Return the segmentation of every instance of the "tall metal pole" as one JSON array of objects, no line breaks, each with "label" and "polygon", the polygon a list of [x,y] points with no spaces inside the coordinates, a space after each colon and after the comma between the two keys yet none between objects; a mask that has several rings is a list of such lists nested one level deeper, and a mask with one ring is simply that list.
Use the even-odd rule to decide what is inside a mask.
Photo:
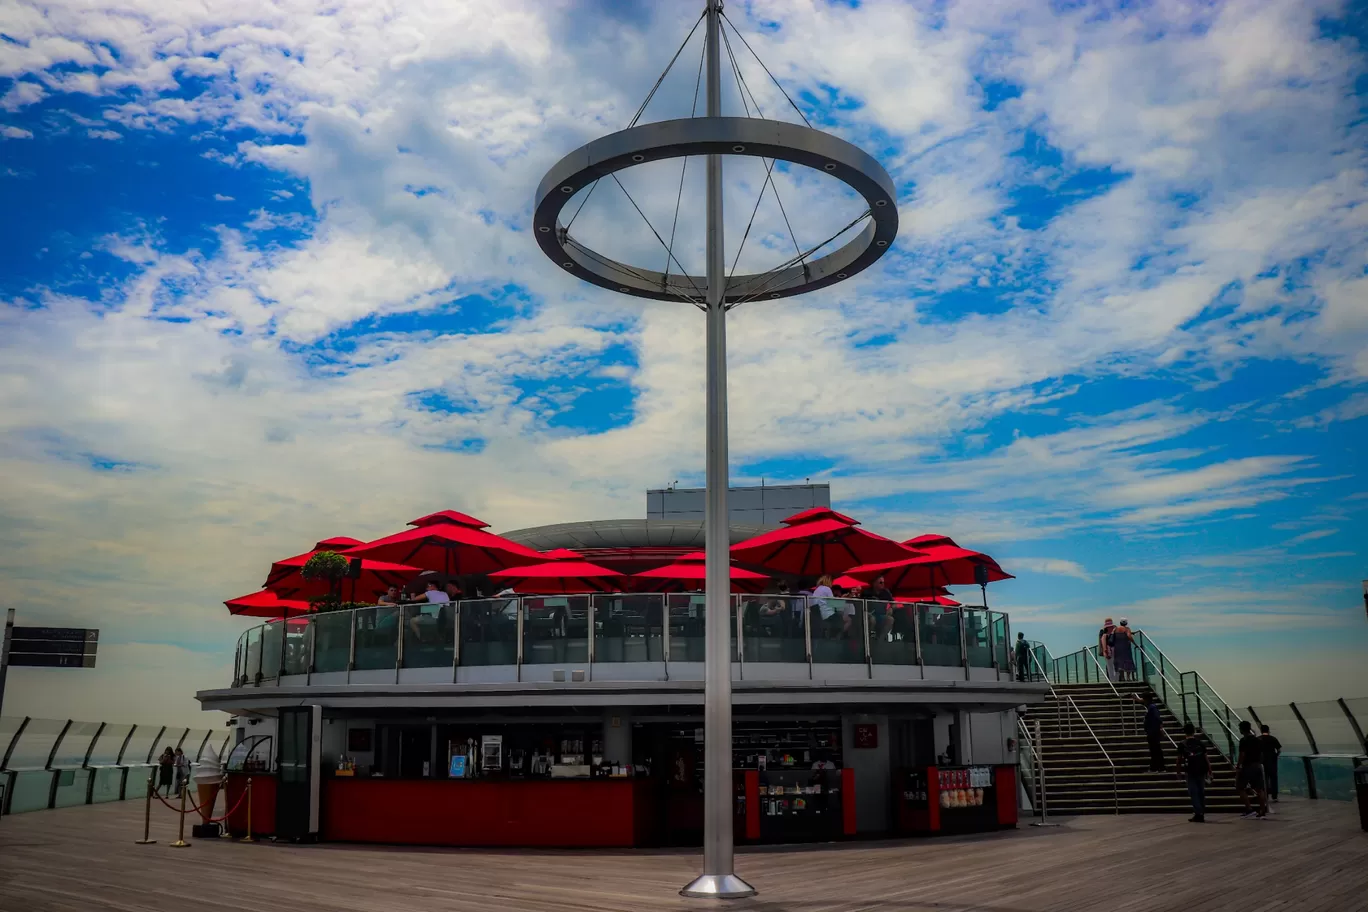
[{"label": "tall metal pole", "polygon": [[[756,890],[733,874],[732,753],[730,626],[730,541],[727,496],[729,485],[725,317],[725,264],[723,225],[722,156],[707,155],[706,314],[706,503],[705,507],[706,645],[705,679],[704,872],[680,892],[691,897],[738,897],[754,895]],[[721,117],[720,13],[722,0],[707,0],[706,29],[707,117]]]},{"label": "tall metal pole", "polygon": [[3,638],[0,642],[0,711],[2,711],[12,638],[15,616],[15,609],[11,608],[6,610],[5,621],[3,631]]}]

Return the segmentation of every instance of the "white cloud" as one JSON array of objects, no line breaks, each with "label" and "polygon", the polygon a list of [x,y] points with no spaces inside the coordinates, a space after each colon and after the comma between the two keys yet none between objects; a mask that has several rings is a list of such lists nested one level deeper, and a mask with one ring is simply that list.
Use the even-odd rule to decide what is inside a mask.
[{"label": "white cloud", "polygon": [[15,111],[41,100],[47,93],[41,84],[27,81],[17,81],[11,87],[0,99],[0,110]]},{"label": "white cloud", "polygon": [[121,134],[116,131],[105,129],[89,129],[86,134],[91,138],[112,141],[119,140],[123,138]]},{"label": "white cloud", "polygon": [[219,193],[215,193],[213,198],[217,201],[233,201],[234,197],[226,195]]},{"label": "white cloud", "polygon": [[1004,558],[1008,571],[1014,573],[1019,570],[1031,573],[1070,577],[1091,582],[1095,577],[1076,561],[1056,558],[1032,557],[1018,557]]},{"label": "white cloud", "polygon": [[26,129],[9,125],[0,125],[0,135],[7,139],[31,139],[34,134],[30,131]]}]

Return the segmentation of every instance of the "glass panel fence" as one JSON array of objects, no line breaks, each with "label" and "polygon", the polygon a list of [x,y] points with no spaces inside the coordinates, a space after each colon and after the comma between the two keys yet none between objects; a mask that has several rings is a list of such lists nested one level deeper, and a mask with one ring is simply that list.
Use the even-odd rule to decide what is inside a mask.
[{"label": "glass panel fence", "polygon": [[161,750],[161,742],[159,738],[164,726],[139,724],[135,729],[123,754],[122,765],[127,766],[146,764],[150,761],[152,752]]},{"label": "glass panel fence", "polygon": [[523,611],[523,664],[588,663],[588,613],[589,597],[585,595],[566,596],[525,596],[522,601]]},{"label": "glass panel fence", "polygon": [[402,668],[453,667],[457,603],[448,602],[433,604],[423,603],[406,605],[401,607],[404,641],[402,659]]},{"label": "glass panel fence", "polygon": [[966,653],[970,667],[992,668],[993,664],[993,652],[989,637],[989,624],[988,613],[985,609],[963,608],[965,629]]},{"label": "glass panel fence", "polygon": [[395,669],[397,665],[397,650],[399,611],[397,605],[355,609],[355,670],[374,670]]},{"label": "glass panel fence", "polygon": [[[125,771],[122,767],[106,766],[90,770],[95,779],[91,793],[92,803],[103,803],[120,800]],[[130,783],[137,784],[130,770]],[[129,791],[130,797],[136,789],[131,787]]]},{"label": "glass panel fence", "polygon": [[309,672],[309,655],[310,621],[304,617],[287,620],[284,628],[283,661],[284,675],[303,675]]},{"label": "glass panel fence", "polygon": [[[1348,717],[1337,701],[1297,702],[1297,708],[1311,730],[1321,754],[1346,754],[1363,755],[1364,745],[1359,743]],[[1359,719],[1360,725],[1366,720]]]},{"label": "glass panel fence", "polygon": [[247,683],[254,683],[261,669],[261,649],[262,627],[256,627],[249,630],[246,643],[244,673]]},{"label": "glass panel fence", "polygon": [[669,628],[669,662],[703,662],[705,658],[705,596],[701,593],[674,593],[665,595]]},{"label": "glass panel fence", "polygon": [[29,770],[18,772],[12,779],[12,793],[6,797],[9,813],[20,813],[48,808],[52,779],[55,773],[48,770]]},{"label": "glass panel fence", "polygon": [[347,672],[350,657],[352,614],[351,610],[321,613],[312,619],[312,626],[314,630],[313,661],[313,672],[318,673]]},{"label": "glass panel fence", "polygon": [[594,662],[663,662],[663,618],[664,596],[656,594],[616,594],[594,596]]},{"label": "glass panel fence", "polygon": [[42,769],[47,765],[48,757],[58,738],[66,724],[65,720],[36,719],[31,719],[20,736],[10,757],[8,768],[13,770],[34,769]]},{"label": "glass panel fence", "polygon": [[56,789],[52,806],[58,808],[85,805],[90,782],[93,771],[89,769],[71,768],[56,771]]},{"label": "glass panel fence", "polygon": [[284,630],[285,622],[279,619],[267,622],[263,631],[261,645],[261,671],[264,679],[273,679],[279,676],[283,656]]},{"label": "glass panel fence", "polygon": [[100,723],[73,721],[61,741],[51,763],[52,767],[80,767],[84,765],[87,751],[92,745],[93,740],[101,728]]},{"label": "glass panel fence", "polygon": [[89,766],[113,766],[118,760],[119,754],[133,729],[131,724],[107,724],[100,734],[90,752]]},{"label": "glass panel fence", "polygon": [[929,604],[919,604],[917,608],[921,632],[923,662],[929,666],[962,666],[959,631],[960,613],[942,606]]},{"label": "glass panel fence", "polygon": [[1311,760],[1312,769],[1315,777],[1318,798],[1347,801],[1355,800],[1355,787],[1353,779],[1354,761],[1347,757],[1318,757]]},{"label": "glass panel fence", "polygon": [[865,662],[864,614],[859,601],[840,598],[828,598],[816,599],[809,598],[808,612],[812,635],[812,660],[814,664],[852,664]]},{"label": "glass panel fence", "polygon": [[992,634],[997,665],[1000,670],[1005,671],[1011,668],[1011,650],[1014,646],[1009,640],[1009,628],[1007,622],[1007,616],[1001,612],[990,611]]},{"label": "glass panel fence", "polygon": [[517,618],[519,603],[518,598],[497,598],[463,601],[460,605],[460,665],[467,666],[515,665],[517,661]]},{"label": "glass panel fence", "polygon": [[760,595],[742,595],[736,597],[743,621],[743,661],[748,662],[770,662],[807,663],[807,652],[804,628],[804,598],[770,594]]},{"label": "glass panel fence", "polygon": [[870,638],[871,659],[874,664],[893,665],[914,665],[918,663],[914,625],[915,606],[896,602],[866,601]]}]

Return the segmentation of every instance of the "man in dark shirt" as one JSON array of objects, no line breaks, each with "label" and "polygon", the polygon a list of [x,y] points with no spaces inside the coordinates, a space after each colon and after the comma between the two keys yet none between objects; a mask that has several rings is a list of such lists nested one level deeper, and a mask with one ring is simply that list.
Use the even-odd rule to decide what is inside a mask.
[{"label": "man in dark shirt", "polygon": [[1015,659],[1017,667],[1017,681],[1025,682],[1028,678],[1030,659],[1030,647],[1024,636],[1024,633],[1019,633],[1015,648]]},{"label": "man in dark shirt", "polygon": [[[1241,817],[1265,819],[1267,811],[1267,796],[1263,762],[1263,748],[1258,737],[1254,736],[1251,724],[1247,721],[1241,721],[1238,727],[1241,735],[1237,750],[1237,768],[1236,787],[1245,809]],[[1255,793],[1258,799],[1257,811],[1251,808],[1250,795],[1251,790]]]},{"label": "man in dark shirt", "polygon": [[1178,745],[1177,768],[1179,773],[1185,780],[1193,808],[1194,815],[1189,822],[1204,822],[1205,798],[1205,790],[1210,781],[1210,765],[1204,744],[1196,737],[1194,725],[1190,722],[1184,724],[1184,740]]},{"label": "man in dark shirt", "polygon": [[1136,702],[1144,702],[1146,706],[1144,725],[1150,754],[1149,765],[1149,772],[1164,772],[1165,766],[1162,745],[1163,722],[1157,695],[1151,694],[1146,701],[1142,701],[1139,695],[1135,695]]},{"label": "man in dark shirt", "polygon": [[1262,746],[1262,754],[1268,795],[1271,802],[1278,802],[1278,761],[1281,751],[1281,743],[1276,737],[1271,735],[1268,724],[1262,724],[1259,739]]},{"label": "man in dark shirt", "polygon": [[891,634],[895,622],[894,609],[894,596],[886,585],[884,577],[880,576],[874,580],[869,589],[867,598],[874,601],[873,611],[878,624],[878,637],[882,640],[891,640]]}]

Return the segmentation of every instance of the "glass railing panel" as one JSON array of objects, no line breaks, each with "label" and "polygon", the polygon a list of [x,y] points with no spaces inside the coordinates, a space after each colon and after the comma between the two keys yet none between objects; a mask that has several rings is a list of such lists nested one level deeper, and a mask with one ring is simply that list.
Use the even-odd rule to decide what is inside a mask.
[{"label": "glass railing panel", "polygon": [[65,720],[55,720],[32,718],[24,729],[9,758],[8,769],[40,769],[45,767],[52,749],[66,724]]},{"label": "glass railing panel", "polygon": [[737,597],[743,621],[743,661],[761,663],[774,662],[802,664],[807,662],[806,642],[804,632],[804,597],[768,595],[742,595]]},{"label": "glass railing panel", "polygon": [[940,605],[920,604],[918,608],[924,665],[955,667],[962,666],[959,631],[960,613]]},{"label": "glass railing panel", "polygon": [[70,768],[56,771],[56,788],[53,798],[52,807],[59,808],[85,805],[92,770],[76,768]]},{"label": "glass railing panel", "polygon": [[333,611],[318,614],[312,620],[314,642],[313,647],[313,672],[318,673],[347,672],[350,658],[352,611]]},{"label": "glass railing panel", "polygon": [[809,621],[812,625],[812,659],[815,664],[861,664],[865,662],[863,604],[858,599],[831,598],[809,599]]},{"label": "glass railing panel", "polygon": [[402,605],[403,641],[402,668],[452,667],[454,660],[455,638],[455,620],[458,606],[455,602],[425,603]]},{"label": "glass railing panel", "polygon": [[123,754],[121,765],[126,766],[145,764],[149,762],[149,755],[155,749],[158,753],[164,745],[159,736],[163,726],[155,725],[138,724],[134,731]]},{"label": "glass railing panel", "polygon": [[1311,730],[1320,754],[1364,754],[1364,745],[1359,743],[1347,716],[1336,700],[1325,701],[1297,702],[1296,707]]},{"label": "glass railing panel", "polygon": [[263,678],[270,679],[278,677],[283,657],[284,627],[286,621],[278,619],[267,622],[263,631],[261,645],[261,670]]},{"label": "glass railing panel", "polygon": [[[124,769],[116,766],[109,766],[102,768],[96,768],[91,771],[95,779],[91,794],[92,803],[103,803],[120,800],[120,794],[123,783]],[[136,782],[135,778],[130,778],[130,783]]]},{"label": "glass railing panel", "polygon": [[244,662],[244,676],[247,684],[254,684],[261,670],[261,643],[263,628],[259,626],[248,630],[247,635]]},{"label": "glass railing panel", "polygon": [[285,637],[283,663],[284,675],[306,675],[309,670],[309,643],[310,621],[305,618],[295,618],[287,621],[284,630]]},{"label": "glass railing panel", "polygon": [[460,646],[459,665],[466,666],[517,665],[517,620],[520,602],[517,597],[462,601],[460,605]]},{"label": "glass railing panel", "polygon": [[599,663],[640,662],[663,662],[663,618],[664,596],[656,594],[614,594],[594,596],[594,662]]},{"label": "glass railing panel", "polygon": [[379,606],[357,609],[353,612],[356,626],[355,635],[355,670],[374,670],[395,669],[397,665],[397,651],[399,612],[398,606]]},{"label": "glass railing panel", "polygon": [[1352,759],[1347,757],[1318,757],[1311,760],[1312,771],[1316,779],[1317,798],[1345,801],[1353,801],[1356,797],[1353,779],[1354,763]]},{"label": "glass railing panel", "polygon": [[240,686],[244,679],[245,671],[245,642],[248,632],[244,631],[239,637],[236,644],[234,660],[233,687]]},{"label": "glass railing panel", "polygon": [[101,732],[90,751],[89,765],[93,766],[112,765],[117,762],[119,753],[133,728],[131,724],[107,724]]},{"label": "glass railing panel", "polygon": [[[970,667],[992,668],[993,664],[993,652],[989,637],[989,622],[987,610],[966,607],[963,611],[965,627],[966,653]],[[1078,659],[1083,660],[1083,656],[1079,654]],[[1082,672],[1082,661],[1079,666]]]},{"label": "glass railing panel", "polygon": [[998,668],[1004,672],[1011,668],[1011,653],[1012,645],[1009,641],[1009,631],[1006,614],[1000,612],[990,611],[993,647]]},{"label": "glass railing panel", "polygon": [[669,661],[674,662],[705,662],[705,596],[701,593],[673,593],[665,595],[669,632]]},{"label": "glass railing panel", "polygon": [[867,600],[865,604],[870,635],[871,662],[882,665],[914,665],[918,662],[916,648],[914,621],[915,606],[903,603]]},{"label": "glass railing panel", "polygon": [[554,596],[527,596],[522,599],[523,621],[523,664],[583,664],[588,662],[588,613],[589,597],[585,595],[558,595]]},{"label": "glass railing panel", "polygon": [[12,779],[12,793],[6,797],[9,813],[20,813],[49,808],[50,792],[54,772],[47,770],[30,770],[17,773]]},{"label": "glass railing panel", "polygon": [[83,767],[87,750],[92,746],[93,739],[100,730],[100,724],[96,722],[87,722],[73,721],[60,743],[53,757],[52,767]]}]

